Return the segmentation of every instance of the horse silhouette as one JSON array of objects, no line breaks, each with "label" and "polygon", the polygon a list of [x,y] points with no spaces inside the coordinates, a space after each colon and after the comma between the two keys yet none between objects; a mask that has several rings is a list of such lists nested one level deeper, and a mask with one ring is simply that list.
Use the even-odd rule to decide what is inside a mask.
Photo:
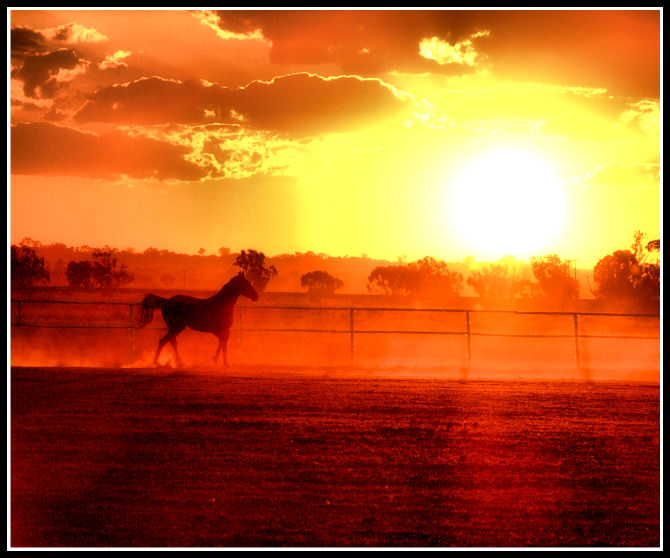
[{"label": "horse silhouette", "polygon": [[233,319],[233,313],[237,298],[241,295],[249,298],[253,301],[258,300],[259,295],[241,271],[223,286],[218,293],[207,299],[202,299],[185,295],[176,295],[168,299],[154,294],[147,295],[142,301],[138,323],[139,329],[152,322],[154,310],[159,308],[168,328],[168,333],[159,340],[153,364],[158,365],[158,359],[161,352],[166,343],[170,342],[174,352],[179,366],[185,366],[178,353],[176,336],[187,327],[197,331],[212,333],[218,337],[219,343],[214,358],[215,363],[221,353],[224,366],[228,367],[227,356],[227,343]]}]

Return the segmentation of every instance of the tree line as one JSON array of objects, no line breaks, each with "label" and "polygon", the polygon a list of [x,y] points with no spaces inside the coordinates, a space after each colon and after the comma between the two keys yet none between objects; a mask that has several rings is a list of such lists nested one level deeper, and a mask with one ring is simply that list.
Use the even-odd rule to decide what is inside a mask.
[{"label": "tree line", "polygon": [[[530,259],[530,269],[513,258],[507,257],[471,272],[465,281],[462,273],[450,270],[447,263],[429,256],[414,262],[376,266],[367,278],[368,293],[400,296],[410,296],[438,294],[443,298],[458,297],[467,283],[481,299],[534,298],[545,298],[559,303],[577,299],[579,294],[578,282],[571,272],[571,263],[553,254]],[[637,230],[630,249],[616,251],[600,259],[594,267],[591,291],[595,298],[610,301],[627,301],[636,305],[653,303],[660,298],[660,239],[644,243],[645,235]],[[125,264],[119,264],[117,250],[106,247],[92,251],[90,260],[70,261],[67,266],[66,277],[70,286],[88,288],[117,288],[131,283],[134,278]],[[11,287],[26,287],[49,283],[50,275],[43,258],[39,258],[30,244],[11,245]],[[274,265],[267,265],[265,253],[251,249],[242,251],[235,258],[234,265],[244,271],[251,283],[262,293],[278,272]],[[313,296],[331,296],[345,285],[341,279],[322,269],[318,269],[302,274],[300,286]]]}]

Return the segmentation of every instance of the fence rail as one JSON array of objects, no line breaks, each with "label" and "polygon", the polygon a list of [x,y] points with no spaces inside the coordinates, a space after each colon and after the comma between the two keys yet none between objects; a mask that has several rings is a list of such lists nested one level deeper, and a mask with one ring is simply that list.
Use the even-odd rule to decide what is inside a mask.
[{"label": "fence rail", "polygon": [[[466,343],[467,365],[472,363],[472,338],[479,337],[557,339],[574,339],[574,362],[579,369],[582,365],[579,339],[631,339],[660,340],[660,334],[591,334],[580,332],[580,319],[594,317],[617,319],[630,318],[655,320],[661,318],[658,314],[590,312],[475,309],[330,306],[242,305],[237,305],[237,321],[230,330],[242,336],[243,332],[254,333],[323,333],[349,335],[350,363],[355,363],[355,337],[362,335],[418,335],[441,336],[464,336]],[[16,319],[11,319],[11,326],[18,332],[23,328],[68,329],[123,329],[129,331],[132,354],[135,354],[136,308],[141,304],[115,301],[80,301],[11,299],[11,303],[16,305]],[[112,306],[128,308],[127,322],[114,324],[72,323],[33,323],[24,319],[24,309],[26,305],[69,305]],[[356,315],[368,312],[395,313],[464,314],[463,329],[447,330],[368,329],[357,327]],[[473,331],[471,317],[482,314],[493,314],[523,316],[556,316],[572,317],[571,333],[517,333]],[[293,327],[244,327],[243,313],[263,310],[289,312],[343,312],[349,315],[347,327],[333,328]],[[149,325],[144,328],[159,330],[165,327]]]}]

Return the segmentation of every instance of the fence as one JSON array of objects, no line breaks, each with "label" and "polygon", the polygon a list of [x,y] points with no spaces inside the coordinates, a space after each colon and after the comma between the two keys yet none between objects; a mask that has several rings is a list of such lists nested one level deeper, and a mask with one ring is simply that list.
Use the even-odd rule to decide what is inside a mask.
[{"label": "fence", "polygon": [[[541,345],[543,340],[561,341],[563,357],[572,359],[572,365],[581,368],[593,361],[594,349],[585,345],[591,341],[609,341],[619,348],[625,343],[634,343],[628,350],[633,356],[641,354],[637,343],[646,343],[651,355],[647,360],[654,367],[660,366],[660,316],[656,314],[618,314],[599,312],[562,312],[470,309],[361,307],[270,306],[238,304],[230,341],[241,347],[250,336],[264,335],[265,340],[256,344],[254,351],[246,351],[247,359],[252,352],[263,364],[263,355],[268,358],[272,338],[288,334],[345,337],[346,345],[338,343],[336,351],[349,366],[371,361],[363,355],[367,338],[387,338],[386,354],[397,343],[388,339],[409,338],[434,338],[455,340],[462,349],[443,350],[443,340],[434,351],[452,355],[452,364],[470,367],[475,362],[492,353],[490,340],[502,341],[502,348],[508,348],[518,340],[533,341],[541,358],[550,360],[552,356]],[[164,329],[158,321],[142,330],[137,329],[136,321],[138,304],[125,302],[34,300],[12,299],[11,320],[13,343],[11,362],[20,361],[22,339],[32,330],[46,330],[100,332],[107,330],[126,331],[127,355],[126,362],[135,362],[138,354],[138,333],[143,332],[143,347],[154,346],[159,334],[151,330]],[[297,343],[319,346],[312,339],[308,342],[301,338]],[[91,311],[90,306],[102,307],[104,311]],[[281,340],[279,350],[289,350]],[[478,354],[472,346],[479,342]],[[117,335],[115,343],[124,343]],[[409,347],[419,346],[413,340]]]}]

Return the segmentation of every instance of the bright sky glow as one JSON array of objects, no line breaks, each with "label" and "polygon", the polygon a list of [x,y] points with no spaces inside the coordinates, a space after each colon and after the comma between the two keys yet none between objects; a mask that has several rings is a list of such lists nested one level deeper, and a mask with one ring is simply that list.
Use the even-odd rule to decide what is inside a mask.
[{"label": "bright sky glow", "polygon": [[190,11],[166,10],[10,10],[10,241],[31,237],[45,243],[163,249],[188,253],[255,248],[269,255],[311,251],[337,256],[366,254],[384,259],[434,257],[452,262],[471,256],[478,260],[509,254],[527,257],[553,253],[587,267],[611,251],[628,247],[636,229],[658,239],[661,231],[660,128],[660,10],[401,11],[387,10]]}]

